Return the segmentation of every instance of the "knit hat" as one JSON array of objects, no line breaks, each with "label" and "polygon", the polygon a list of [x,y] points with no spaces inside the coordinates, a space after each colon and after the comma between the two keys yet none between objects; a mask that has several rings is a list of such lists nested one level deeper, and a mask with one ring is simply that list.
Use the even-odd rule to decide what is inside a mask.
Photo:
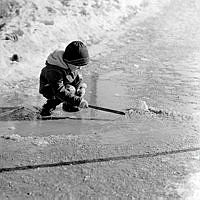
[{"label": "knit hat", "polygon": [[86,46],[80,41],[73,41],[67,46],[63,55],[63,59],[65,62],[66,63],[74,65],[79,66],[87,65],[89,61],[89,54]]}]

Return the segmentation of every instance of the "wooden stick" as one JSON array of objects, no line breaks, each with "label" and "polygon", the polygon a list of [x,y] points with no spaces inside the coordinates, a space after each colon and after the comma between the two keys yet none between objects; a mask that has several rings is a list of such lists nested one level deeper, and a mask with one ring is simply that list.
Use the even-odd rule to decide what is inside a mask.
[{"label": "wooden stick", "polygon": [[89,108],[91,108],[103,111],[108,112],[115,113],[116,114],[125,115],[125,112],[111,109],[102,107],[100,107],[92,105],[88,105]]}]

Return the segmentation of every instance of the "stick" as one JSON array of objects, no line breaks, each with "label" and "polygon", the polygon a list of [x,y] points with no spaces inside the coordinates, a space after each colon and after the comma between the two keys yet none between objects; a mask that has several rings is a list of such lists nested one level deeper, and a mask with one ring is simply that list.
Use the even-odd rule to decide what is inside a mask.
[{"label": "stick", "polygon": [[108,112],[115,113],[116,114],[125,115],[125,112],[111,109],[106,108],[102,107],[100,107],[92,105],[88,105],[89,108],[91,108],[103,111]]}]

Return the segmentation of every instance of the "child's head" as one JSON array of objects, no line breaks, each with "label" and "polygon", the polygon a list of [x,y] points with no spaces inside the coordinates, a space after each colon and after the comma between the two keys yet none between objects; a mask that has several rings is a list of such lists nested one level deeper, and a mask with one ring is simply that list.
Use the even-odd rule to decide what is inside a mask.
[{"label": "child's head", "polygon": [[63,55],[63,59],[65,63],[69,65],[69,67],[77,66],[77,70],[81,66],[87,65],[89,61],[89,55],[87,47],[80,41],[73,41],[67,46]]}]

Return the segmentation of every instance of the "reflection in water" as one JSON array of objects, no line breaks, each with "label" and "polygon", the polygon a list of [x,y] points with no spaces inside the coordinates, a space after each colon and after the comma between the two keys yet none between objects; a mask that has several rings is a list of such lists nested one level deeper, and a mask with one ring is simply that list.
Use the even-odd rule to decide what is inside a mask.
[{"label": "reflection in water", "polygon": [[[98,73],[94,73],[96,72],[92,73],[91,77],[90,78],[90,85],[89,83],[90,87],[90,101],[89,101],[91,105],[97,105],[97,87],[98,75],[99,77]],[[91,109],[91,117],[95,117],[95,110]]]}]

